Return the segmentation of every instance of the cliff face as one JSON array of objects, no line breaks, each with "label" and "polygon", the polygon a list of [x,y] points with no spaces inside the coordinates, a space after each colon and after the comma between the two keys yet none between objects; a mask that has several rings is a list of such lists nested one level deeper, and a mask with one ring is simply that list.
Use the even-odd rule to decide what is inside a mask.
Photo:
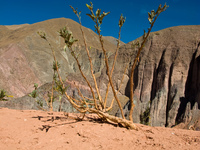
[{"label": "cliff face", "polygon": [[[200,108],[200,96],[199,98],[200,90],[200,73],[199,75],[200,67],[199,69],[200,61],[200,26],[181,26],[166,29],[156,32],[152,33],[147,42],[142,52],[139,63],[135,71],[134,80],[135,84],[134,99],[135,106],[133,118],[135,122],[140,122],[144,113],[148,113],[148,124],[155,126],[171,126],[175,125],[176,121],[180,120],[181,114],[185,113],[185,110],[187,103],[191,103],[191,110],[195,103],[198,103],[198,107]],[[119,57],[123,58],[120,63],[124,61],[124,57],[129,56],[134,56],[136,52],[131,50],[131,42],[126,45],[121,47]],[[128,83],[124,93],[129,97],[129,86]],[[126,113],[128,113],[129,104],[128,102],[124,108]],[[133,59],[129,62],[132,63]]]},{"label": "cliff face", "polygon": [[[165,29],[151,34],[140,56],[140,61],[135,69],[134,78],[134,109],[133,120],[138,123],[143,122],[153,126],[167,126],[171,127],[187,118],[186,121],[193,120],[190,118],[195,118],[192,112],[197,112],[200,107],[200,26],[179,26]],[[53,72],[52,67],[53,59],[48,44],[37,35],[37,31],[46,31],[47,37],[55,49],[57,58],[61,66],[63,79],[67,78],[67,82],[73,87],[73,82],[79,82],[82,92],[89,96],[88,89],[79,74],[78,68],[74,60],[68,51],[64,53],[63,46],[63,41],[58,35],[57,31],[61,28],[65,26],[72,32],[75,38],[80,40],[75,46],[83,70],[86,74],[86,76],[90,76],[89,62],[88,62],[81,33],[79,29],[79,24],[71,20],[62,18],[60,19],[54,19],[31,25],[14,26],[12,27],[0,26],[0,89],[4,89],[16,97],[20,97],[30,93],[33,89],[33,84],[37,83],[41,85],[52,81]],[[120,90],[119,96],[124,108],[125,116],[128,116],[129,104],[129,71],[138,49],[131,49],[132,42],[121,46],[119,52],[118,58],[113,76],[115,88],[119,88],[122,75],[127,64],[129,68],[124,77],[124,81]],[[89,29],[84,28],[86,38],[90,51],[94,66],[94,71],[103,94],[105,91],[108,79],[106,76],[106,71],[104,63],[104,57],[101,50],[97,35]],[[110,57],[109,63],[111,64],[114,56],[112,55],[115,49],[115,45],[105,39],[104,43]],[[27,107],[18,107],[28,109],[32,100],[26,97],[21,99],[24,105],[24,100],[28,99]],[[114,109],[109,113],[118,115],[117,110],[117,104],[114,102]],[[67,91],[77,96],[77,92],[74,88],[70,91],[71,86]],[[108,104],[113,96],[110,90]],[[9,103],[4,104],[0,102],[0,106],[5,106],[9,107]],[[11,103],[12,107],[19,106],[19,104]],[[35,105],[30,108],[36,108]]]}]

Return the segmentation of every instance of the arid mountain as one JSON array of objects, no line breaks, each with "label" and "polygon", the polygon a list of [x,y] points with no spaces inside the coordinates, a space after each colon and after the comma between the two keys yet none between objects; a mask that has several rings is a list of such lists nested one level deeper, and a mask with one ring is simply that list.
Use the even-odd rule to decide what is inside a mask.
[{"label": "arid mountain", "polygon": [[[76,50],[79,55],[79,60],[81,64],[87,60],[86,51],[85,53],[83,40],[79,24],[72,20],[63,18],[58,19],[54,19],[30,25],[12,26],[0,26],[0,81],[0,88],[7,91],[15,97],[20,97],[32,91],[34,82],[40,85],[52,81],[52,68],[53,58],[51,54],[51,51],[47,43],[42,39],[41,39],[37,33],[38,31],[42,31],[46,33],[49,40],[56,52],[56,55],[61,65],[62,69],[62,76],[66,77],[66,74],[75,73],[78,69],[75,63],[73,57],[69,53],[63,50],[64,42],[59,36],[58,31],[62,28],[66,26],[68,30],[72,32],[75,38],[79,40],[75,45]],[[97,75],[103,67],[104,62],[102,58],[102,53],[100,50],[100,44],[98,41],[98,37],[93,31],[89,29],[84,27],[84,31],[86,36],[86,40],[91,50],[91,55],[94,59],[95,63],[94,68]],[[115,48],[115,45],[105,40],[104,41],[105,46],[110,56]],[[87,74],[90,72],[88,68],[88,64],[87,61],[83,67]]]},{"label": "arid mountain", "polygon": [[[140,61],[136,68],[134,76],[134,103],[135,105],[133,118],[136,123],[142,122],[154,126],[166,126],[171,127],[184,120],[188,124],[195,124],[199,117],[200,99],[200,25],[195,26],[183,26],[168,28],[151,34],[141,54]],[[38,83],[42,92],[50,86],[49,82],[51,82],[53,73],[52,67],[53,59],[51,55],[51,51],[47,43],[37,35],[37,31],[46,31],[47,37],[56,51],[56,55],[61,65],[63,78],[67,78],[67,82],[71,87],[67,90],[76,96],[77,91],[72,87],[73,82],[78,82],[85,94],[88,94],[82,78],[80,78],[79,72],[75,62],[71,55],[63,50],[64,43],[58,35],[57,31],[61,28],[65,26],[72,32],[75,38],[79,40],[75,45],[75,49],[79,55],[79,60],[86,75],[90,76],[89,64],[84,49],[84,45],[79,27],[79,24],[69,19],[61,18],[46,21],[30,25],[15,26],[13,27],[0,26],[0,89],[4,89],[16,97],[20,97],[25,95],[33,90],[33,84]],[[104,64],[104,58],[98,40],[98,36],[90,29],[84,28],[86,38],[94,65],[94,71],[102,91],[100,92],[105,92],[105,88],[107,83],[106,70]],[[125,67],[128,63],[130,68],[138,49],[132,49],[132,41],[127,44],[121,45],[113,77],[116,89],[119,88],[120,81]],[[129,69],[126,73],[122,87],[120,90],[120,99],[124,107],[125,116],[128,116],[129,102]],[[19,99],[20,105],[13,102],[0,103],[0,106],[16,107],[27,109],[36,109],[35,103],[30,107],[31,99],[26,96]],[[110,38],[104,37],[104,43],[110,59],[110,63],[112,63],[114,50],[116,46]],[[109,113],[119,115],[117,112],[118,108],[114,107],[114,109]],[[109,102],[112,97],[112,93],[109,93],[110,98]],[[24,103],[28,101],[29,106]],[[141,37],[136,40],[141,41]]]}]

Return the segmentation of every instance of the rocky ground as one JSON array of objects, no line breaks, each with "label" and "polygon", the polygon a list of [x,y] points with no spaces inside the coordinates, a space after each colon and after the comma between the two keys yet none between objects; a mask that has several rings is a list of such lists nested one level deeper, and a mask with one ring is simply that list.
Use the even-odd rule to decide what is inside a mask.
[{"label": "rocky ground", "polygon": [[42,111],[30,110],[16,110],[5,108],[0,108],[0,149],[9,150],[35,150],[33,149],[41,150],[72,150],[80,149],[93,150],[97,149],[108,150],[114,150],[133,149],[142,150],[146,149],[151,150],[160,150],[164,149],[183,150],[195,150],[199,149],[200,141],[200,132],[196,131],[173,128],[155,127],[145,126],[138,123],[139,131],[131,130],[115,126],[110,124],[99,122],[97,116],[93,115],[87,115],[82,122],[75,119],[81,114],[67,114],[55,112],[51,113]]}]

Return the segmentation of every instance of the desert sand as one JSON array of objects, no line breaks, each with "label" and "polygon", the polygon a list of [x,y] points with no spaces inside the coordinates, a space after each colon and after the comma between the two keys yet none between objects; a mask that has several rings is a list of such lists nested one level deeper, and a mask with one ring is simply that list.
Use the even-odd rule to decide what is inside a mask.
[{"label": "desert sand", "polygon": [[14,110],[6,108],[0,108],[0,149],[3,150],[69,150],[124,150],[128,149],[131,150],[135,149],[140,150],[179,150],[196,150],[200,149],[200,132],[196,131],[172,128],[156,127],[152,127],[139,124],[135,124],[139,127],[139,131],[131,130],[114,125],[102,122],[99,121],[96,115],[87,114],[82,121],[78,120],[77,118],[82,116],[79,114],[75,114],[59,112],[50,112],[31,110]]}]

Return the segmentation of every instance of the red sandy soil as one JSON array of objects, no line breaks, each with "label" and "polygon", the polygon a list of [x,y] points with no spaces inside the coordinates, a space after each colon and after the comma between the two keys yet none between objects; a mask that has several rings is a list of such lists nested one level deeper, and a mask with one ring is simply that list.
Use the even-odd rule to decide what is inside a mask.
[{"label": "red sandy soil", "polygon": [[4,108],[0,108],[0,150],[97,150],[124,150],[128,149],[131,150],[135,149],[140,150],[164,150],[162,149],[171,150],[200,150],[200,132],[198,131],[185,130],[181,129],[158,127],[151,127],[139,124],[138,125],[140,131],[130,130],[105,123],[99,122],[97,117],[94,115],[86,115],[83,121],[74,120],[81,114],[67,114],[55,112],[51,113],[42,111],[28,110],[15,110]]}]

